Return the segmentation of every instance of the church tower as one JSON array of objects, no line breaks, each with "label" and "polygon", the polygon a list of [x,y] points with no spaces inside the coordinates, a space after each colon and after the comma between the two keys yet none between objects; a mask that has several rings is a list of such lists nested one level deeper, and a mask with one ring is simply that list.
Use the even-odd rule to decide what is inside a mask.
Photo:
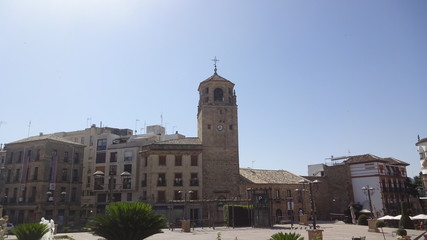
[{"label": "church tower", "polygon": [[198,90],[199,94],[198,116],[198,136],[202,143],[203,148],[202,152],[203,176],[203,198],[208,199],[229,199],[237,196],[239,191],[239,164],[238,141],[238,117],[236,99],[236,95],[234,89],[234,83],[218,75],[216,65],[216,57],[215,60],[215,70],[213,75],[204,81],[200,83]]}]

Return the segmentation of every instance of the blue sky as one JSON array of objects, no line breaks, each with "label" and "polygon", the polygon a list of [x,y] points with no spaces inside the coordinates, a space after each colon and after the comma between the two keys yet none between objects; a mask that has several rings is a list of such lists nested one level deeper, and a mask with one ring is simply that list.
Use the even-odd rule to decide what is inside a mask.
[{"label": "blue sky", "polygon": [[187,0],[117,1],[107,0],[21,1],[0,1],[0,74],[2,105],[0,117],[0,143],[7,143],[44,132],[72,131],[86,128],[90,122],[106,126],[141,130],[146,125],[163,124],[169,133],[177,131],[187,136],[197,136],[198,84],[213,74],[213,57],[218,57],[218,73],[236,84],[235,88],[239,107],[240,166],[264,169],[284,169],[300,175],[307,175],[307,165],[325,162],[327,157],[370,153],[382,157],[393,157],[409,163],[408,175],[414,177],[420,170],[419,158],[415,145],[418,136],[427,137],[425,104],[427,68],[427,2],[422,0],[406,1],[355,1],[219,0],[215,1]]}]

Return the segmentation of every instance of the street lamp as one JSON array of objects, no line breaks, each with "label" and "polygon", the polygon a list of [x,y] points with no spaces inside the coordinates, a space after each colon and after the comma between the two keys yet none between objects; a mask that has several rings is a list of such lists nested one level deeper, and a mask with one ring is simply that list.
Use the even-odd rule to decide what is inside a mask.
[{"label": "street lamp", "polygon": [[184,193],[184,212],[183,216],[184,220],[187,220],[186,214],[187,212],[187,194],[188,192],[189,196],[194,192],[190,190],[190,191],[185,190],[181,190],[177,192],[181,194]]},{"label": "street lamp", "polygon": [[311,210],[313,225],[313,229],[316,229],[316,208],[314,196],[313,191],[313,184],[316,184],[320,182],[319,180],[310,181],[304,180],[299,181],[299,182],[304,184],[308,183],[309,187],[310,198],[311,206]]},{"label": "street lamp", "polygon": [[373,217],[373,209],[372,205],[371,194],[373,194],[374,188],[369,186],[370,185],[365,185],[367,186],[362,187],[363,192],[366,194],[367,194],[369,203],[370,211],[370,216],[372,220]]},{"label": "street lamp", "polygon": [[[113,201],[111,194],[112,196],[113,184],[113,180],[115,176],[116,175],[112,173],[111,170],[108,176],[108,187],[107,202],[109,203]],[[99,170],[95,172],[94,171],[93,176],[97,179],[104,179],[105,175],[106,174],[102,171]],[[131,174],[129,172],[125,171],[120,174],[120,175],[122,179],[126,179],[130,178]]]}]

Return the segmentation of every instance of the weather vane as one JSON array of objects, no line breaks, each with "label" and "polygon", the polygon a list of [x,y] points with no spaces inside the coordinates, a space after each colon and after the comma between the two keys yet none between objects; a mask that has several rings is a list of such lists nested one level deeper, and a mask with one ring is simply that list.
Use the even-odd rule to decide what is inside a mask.
[{"label": "weather vane", "polygon": [[215,64],[219,61],[216,57],[216,55],[214,59],[211,60],[214,62],[214,70],[216,74],[217,71],[217,64]]}]

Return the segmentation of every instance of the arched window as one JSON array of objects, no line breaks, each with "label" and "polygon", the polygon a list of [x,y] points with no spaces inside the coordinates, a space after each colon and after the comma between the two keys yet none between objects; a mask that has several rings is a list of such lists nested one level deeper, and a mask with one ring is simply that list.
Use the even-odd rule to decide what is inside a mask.
[{"label": "arched window", "polygon": [[223,94],[223,90],[219,88],[216,88],[214,91],[214,101],[217,102],[217,101],[222,102],[224,99]]}]

